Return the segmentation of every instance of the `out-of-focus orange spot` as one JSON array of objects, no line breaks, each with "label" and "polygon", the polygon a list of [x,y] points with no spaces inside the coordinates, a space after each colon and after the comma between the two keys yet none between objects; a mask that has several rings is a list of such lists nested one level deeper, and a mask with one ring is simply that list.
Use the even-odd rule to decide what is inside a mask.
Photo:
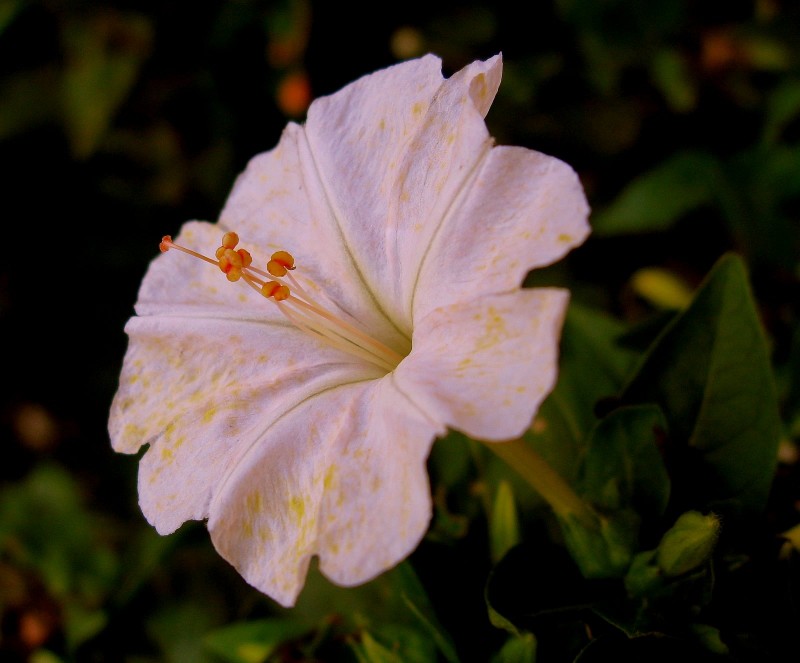
[{"label": "out-of-focus orange spot", "polygon": [[397,59],[402,60],[419,56],[424,52],[425,44],[423,36],[421,32],[415,28],[408,26],[404,26],[397,29],[392,35],[390,41],[390,47],[393,54]]},{"label": "out-of-focus orange spot", "polygon": [[703,69],[710,72],[717,72],[728,68],[736,64],[741,58],[741,53],[737,42],[728,30],[716,30],[707,32],[703,36],[701,58]]},{"label": "out-of-focus orange spot", "polygon": [[20,617],[19,622],[19,636],[21,641],[30,649],[36,649],[46,642],[50,635],[53,625],[50,618],[41,612],[32,610],[24,612]]},{"label": "out-of-focus orange spot", "polygon": [[35,451],[45,451],[53,447],[57,441],[59,434],[58,425],[54,418],[42,405],[35,403],[23,403],[14,414],[13,423],[14,429],[18,439],[24,446]]},{"label": "out-of-focus orange spot", "polygon": [[287,116],[294,117],[301,115],[306,111],[311,101],[311,89],[309,80],[305,72],[299,71],[288,73],[280,82],[276,91],[276,101],[281,111]]}]

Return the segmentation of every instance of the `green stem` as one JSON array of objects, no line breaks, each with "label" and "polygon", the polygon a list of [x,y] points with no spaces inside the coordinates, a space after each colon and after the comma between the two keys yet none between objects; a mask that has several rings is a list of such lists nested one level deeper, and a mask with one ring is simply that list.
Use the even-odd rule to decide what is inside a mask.
[{"label": "green stem", "polygon": [[487,447],[502,459],[545,499],[560,518],[576,517],[589,527],[596,528],[598,524],[597,517],[592,508],[577,495],[572,488],[524,439],[522,438],[513,441],[500,443],[485,443]]}]

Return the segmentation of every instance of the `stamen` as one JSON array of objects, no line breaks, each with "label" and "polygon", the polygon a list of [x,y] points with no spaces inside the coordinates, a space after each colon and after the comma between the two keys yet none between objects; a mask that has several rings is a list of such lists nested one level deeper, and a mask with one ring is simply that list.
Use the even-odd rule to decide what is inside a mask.
[{"label": "stamen", "polygon": [[267,271],[272,275],[276,277],[282,277],[287,275],[288,271],[296,269],[293,256],[287,252],[282,250],[272,254],[271,259],[267,265]]},{"label": "stamen", "polygon": [[[402,360],[403,356],[350,323],[330,312],[313,299],[289,271],[295,269],[295,258],[285,250],[273,253],[265,271],[252,266],[252,258],[249,252],[243,249],[236,250],[239,240],[237,233],[229,232],[224,234],[221,245],[216,251],[214,260],[192,250],[175,244],[170,236],[163,236],[160,246],[161,252],[176,249],[217,266],[230,282],[242,280],[262,296],[274,302],[285,317],[302,331],[336,348],[375,365],[386,371],[393,371]],[[283,278],[288,279],[290,286],[283,282]]]}]

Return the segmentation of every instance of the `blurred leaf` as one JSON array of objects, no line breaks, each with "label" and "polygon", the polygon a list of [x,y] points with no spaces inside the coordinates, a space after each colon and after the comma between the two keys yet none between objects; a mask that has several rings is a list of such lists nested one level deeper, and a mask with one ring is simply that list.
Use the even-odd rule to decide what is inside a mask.
[{"label": "blurred leaf", "polygon": [[655,168],[632,181],[609,206],[595,214],[593,218],[593,231],[598,236],[662,231],[669,228],[686,213],[714,201],[720,170],[717,160],[707,152],[679,152]]},{"label": "blurred leaf", "polygon": [[696,104],[696,94],[695,83],[692,79],[684,59],[678,51],[673,49],[662,49],[656,55],[651,64],[651,74],[655,83],[660,89],[671,108],[678,113],[684,113],[693,109]]},{"label": "blurred leaf", "polygon": [[490,521],[490,543],[492,559],[496,562],[506,554],[508,550],[520,542],[520,535],[519,524],[513,491],[508,481],[500,481],[495,496]]},{"label": "blurred leaf", "polygon": [[40,574],[49,591],[58,597],[91,603],[99,601],[111,587],[116,573],[116,561],[109,548],[100,538],[101,524],[83,508],[75,481],[66,471],[55,465],[44,464],[35,468],[22,483],[4,488],[0,494],[0,548],[6,556],[24,568],[33,569]]},{"label": "blurred leaf", "polygon": [[212,658],[206,653],[204,645],[204,635],[218,624],[219,617],[210,606],[189,602],[176,603],[163,606],[155,613],[150,615],[146,625],[148,634],[160,647],[162,655],[158,660],[164,663],[184,663],[188,661],[195,663],[212,663]]},{"label": "blurred leaf", "polygon": [[800,166],[800,146],[770,145],[758,145],[738,154],[728,165],[726,169],[731,185],[736,191],[736,197],[730,200],[720,199],[726,219],[751,263],[775,265],[787,270],[795,269],[800,249],[800,231],[790,206],[800,198],[800,179],[796,175]]},{"label": "blurred leaf", "polygon": [[312,629],[307,623],[286,619],[264,619],[254,621],[232,624],[213,631],[205,636],[204,645],[227,663],[263,663],[280,645],[308,634]]},{"label": "blurred leaf", "polygon": [[107,625],[108,617],[104,611],[95,609],[84,609],[79,604],[67,604],[64,624],[64,628],[68,649],[73,652],[81,644],[99,633]]},{"label": "blurred leaf", "polygon": [[762,139],[765,143],[774,144],[779,140],[781,133],[787,125],[800,115],[800,81],[792,79],[785,81],[770,93],[767,99]]},{"label": "blurred leaf", "polygon": [[526,633],[518,636],[513,636],[509,638],[498,653],[492,659],[492,663],[536,663],[536,638],[530,633]]},{"label": "blurred leaf", "polygon": [[695,508],[723,506],[728,510],[754,513],[763,508],[773,478],[780,427],[776,396],[766,344],[741,258],[728,255],[719,260],[697,293],[690,307],[671,322],[650,349],[623,393],[623,401],[630,403],[658,402],[665,414],[671,431],[667,459],[674,491],[679,494],[679,503],[686,501]]},{"label": "blurred leaf", "polygon": [[152,39],[152,28],[147,18],[141,15],[117,13],[109,8],[87,18],[72,18],[64,23],[62,38],[65,55],[65,68],[63,82],[64,119],[74,156],[84,159],[93,153],[110,125],[114,115],[136,81],[140,67],[149,53]]},{"label": "blurred leaf", "polygon": [[55,654],[47,650],[41,649],[31,654],[28,663],[64,663],[63,659],[59,657]]},{"label": "blurred leaf", "polygon": [[129,541],[122,553],[120,565],[124,572],[113,594],[113,603],[118,607],[126,604],[163,564],[165,557],[180,543],[180,536],[161,536],[153,529],[149,527],[141,527],[134,531],[130,531],[131,527],[128,532]]}]

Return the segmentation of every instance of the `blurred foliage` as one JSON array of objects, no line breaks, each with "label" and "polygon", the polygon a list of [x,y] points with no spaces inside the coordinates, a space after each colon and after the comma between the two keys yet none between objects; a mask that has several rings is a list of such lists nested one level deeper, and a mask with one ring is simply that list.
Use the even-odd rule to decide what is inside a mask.
[{"label": "blurred foliage", "polygon": [[[9,245],[0,258],[0,331],[6,359],[0,425],[0,661],[44,663],[87,661],[250,663],[303,660],[552,662],[615,660],[772,660],[794,643],[800,582],[797,533],[800,493],[800,6],[788,0],[761,0],[702,3],[685,0],[552,0],[535,3],[408,3],[355,20],[356,6],[310,0],[216,0],[204,3],[67,0],[0,0],[0,160]],[[158,240],[189,218],[215,219],[236,176],[251,156],[273,146],[288,119],[301,121],[311,98],[334,91],[364,73],[430,51],[442,56],[446,73],[502,50],[505,63],[503,84],[487,120],[498,142],[524,145],[561,157],[578,170],[594,210],[592,239],[561,263],[529,275],[528,285],[566,285],[574,295],[563,333],[560,380],[525,439],[592,503],[604,524],[600,535],[557,521],[528,486],[483,447],[455,434],[436,444],[430,462],[435,515],[429,534],[408,561],[361,588],[335,588],[313,569],[297,608],[286,611],[252,589],[215,554],[200,523],[161,538],[147,525],[136,506],[136,461],[111,453],[104,425],[126,344],[122,329]]]}]

